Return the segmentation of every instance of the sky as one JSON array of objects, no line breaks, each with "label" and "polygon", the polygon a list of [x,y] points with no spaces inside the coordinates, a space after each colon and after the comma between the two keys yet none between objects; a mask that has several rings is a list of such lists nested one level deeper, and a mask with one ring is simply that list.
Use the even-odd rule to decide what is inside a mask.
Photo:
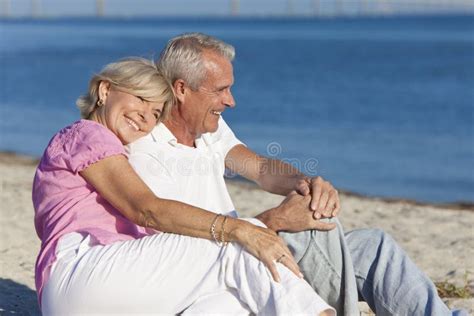
[{"label": "sky", "polygon": [[[474,0],[469,0],[102,0],[104,4],[104,16],[147,16],[205,15],[229,15],[233,10],[240,15],[312,15],[319,14],[323,15],[354,14],[362,12],[369,13],[383,13],[388,14],[397,12],[416,13],[425,13],[430,11],[445,12],[453,11],[474,13]],[[29,16],[33,15],[46,17],[65,16],[92,16],[97,15],[97,0],[0,0],[0,16]]]}]

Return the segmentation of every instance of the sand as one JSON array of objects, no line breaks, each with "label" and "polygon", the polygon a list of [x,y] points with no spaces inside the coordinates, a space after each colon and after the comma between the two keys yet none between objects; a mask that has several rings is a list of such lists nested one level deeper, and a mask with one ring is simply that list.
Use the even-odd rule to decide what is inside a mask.
[{"label": "sand", "polygon": [[[358,228],[371,227],[381,228],[390,233],[402,246],[419,267],[436,282],[447,281],[459,286],[469,285],[471,293],[474,293],[474,214],[472,206],[454,205],[448,206],[418,205],[408,201],[390,201],[347,194],[341,194],[342,211],[339,217],[347,230]],[[0,217],[0,314],[39,315],[34,287],[34,265],[40,244],[33,225],[33,208],[31,200],[31,186],[37,161],[31,158],[2,153],[0,157],[1,200]],[[280,203],[282,197],[262,192],[252,185],[235,181],[228,181],[229,189],[240,215],[251,216]],[[449,306],[468,309],[472,315],[474,309],[474,298],[464,299],[448,298],[445,300]],[[367,306],[362,305],[363,309],[368,312]]]}]

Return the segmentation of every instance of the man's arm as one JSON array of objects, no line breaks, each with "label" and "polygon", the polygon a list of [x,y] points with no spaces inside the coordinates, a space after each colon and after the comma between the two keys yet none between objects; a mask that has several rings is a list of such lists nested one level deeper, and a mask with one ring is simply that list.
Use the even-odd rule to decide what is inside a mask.
[{"label": "man's arm", "polygon": [[297,232],[312,229],[322,231],[328,231],[333,229],[337,226],[333,223],[329,223],[317,220],[313,217],[313,212],[310,210],[309,205],[311,199],[310,195],[303,196],[295,191],[291,191],[286,197],[281,204],[274,208],[267,210],[255,217],[263,222],[267,227],[277,232],[281,231],[292,232]]},{"label": "man's arm", "polygon": [[226,157],[225,164],[228,169],[258,184],[264,190],[271,193],[282,195],[288,195],[291,191],[295,189],[300,181],[304,181],[307,177],[298,170],[289,164],[276,159],[272,159],[257,155],[255,152],[242,145],[237,145],[230,150]]},{"label": "man's arm", "polygon": [[[228,152],[225,162],[226,168],[258,184],[264,190],[275,194],[286,195],[295,190],[305,196],[310,194],[311,200],[307,210],[314,212],[314,218],[329,217],[336,216],[340,208],[338,193],[331,184],[320,177],[312,178],[307,176],[289,164],[277,159],[272,159],[260,156],[243,145],[237,145]],[[276,210],[268,210],[257,217],[262,220],[265,219],[264,223],[269,227],[273,225],[268,225],[269,218],[273,218],[272,214],[276,214]]]}]

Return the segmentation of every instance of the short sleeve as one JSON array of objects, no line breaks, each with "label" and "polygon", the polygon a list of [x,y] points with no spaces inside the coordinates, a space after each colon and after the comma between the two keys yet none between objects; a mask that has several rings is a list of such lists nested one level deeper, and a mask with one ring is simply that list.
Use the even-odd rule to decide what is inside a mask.
[{"label": "short sleeve", "polygon": [[77,173],[83,170],[92,164],[105,158],[116,155],[126,155],[125,149],[117,136],[108,129],[102,125],[93,121],[86,120],[82,120],[77,123],[78,125],[69,131],[69,135],[65,135],[65,146],[64,159],[69,169],[75,173]]},{"label": "short sleeve", "polygon": [[246,145],[238,139],[222,117],[221,117],[219,121],[218,130],[212,134],[213,142],[220,142],[220,153],[222,157],[226,157],[229,151],[234,147],[238,145]]}]

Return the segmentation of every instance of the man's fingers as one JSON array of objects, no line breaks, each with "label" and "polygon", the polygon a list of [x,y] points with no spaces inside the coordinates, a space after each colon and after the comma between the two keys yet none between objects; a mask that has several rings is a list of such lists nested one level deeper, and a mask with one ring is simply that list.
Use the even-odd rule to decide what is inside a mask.
[{"label": "man's fingers", "polygon": [[335,207],[332,213],[333,218],[334,217],[338,215],[340,211],[340,202],[337,190],[336,193],[336,198],[337,196],[336,200]]},{"label": "man's fingers", "polygon": [[317,210],[317,212],[318,212],[325,215],[326,206],[329,198],[329,195],[327,191],[323,191],[325,192],[322,192],[319,203]]},{"label": "man's fingers", "polygon": [[310,193],[310,189],[308,185],[302,184],[300,190],[299,189],[300,194],[304,195],[305,196],[309,194]]},{"label": "man's fingers", "polygon": [[329,198],[326,205],[324,206],[323,213],[325,217],[333,217],[334,212],[337,205],[337,201],[338,199],[337,194],[335,190],[331,190],[330,192],[329,190]]},{"label": "man's fingers", "polygon": [[310,192],[311,191],[309,185],[307,181],[300,181],[296,186],[296,191],[300,194],[304,196],[308,195]]},{"label": "man's fingers", "polygon": [[313,216],[312,214],[313,219],[317,221],[318,220],[321,218],[321,214],[317,213],[318,212],[313,212]]},{"label": "man's fingers", "polygon": [[310,206],[313,211],[317,211],[318,206],[321,195],[322,189],[322,178],[318,177],[316,179],[312,179],[311,181],[312,193],[312,198]]},{"label": "man's fingers", "polygon": [[316,221],[313,227],[313,229],[320,231],[329,231],[334,229],[335,227],[336,229],[336,224],[334,223],[329,223],[320,221]]}]

